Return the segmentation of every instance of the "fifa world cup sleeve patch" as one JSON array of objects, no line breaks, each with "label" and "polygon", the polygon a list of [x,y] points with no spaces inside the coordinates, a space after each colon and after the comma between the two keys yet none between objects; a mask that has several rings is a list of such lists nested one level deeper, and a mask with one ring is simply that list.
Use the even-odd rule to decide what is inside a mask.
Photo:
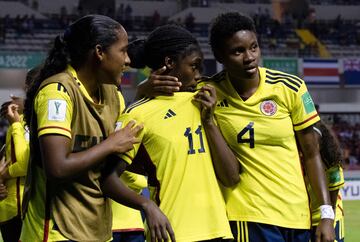
[{"label": "fifa world cup sleeve patch", "polygon": [[53,99],[49,99],[48,102],[48,120],[51,121],[65,121],[66,111],[67,104],[65,100]]},{"label": "fifa world cup sleeve patch", "polygon": [[342,182],[341,172],[339,168],[340,167],[333,167],[329,169],[328,169],[326,173],[328,180],[330,184],[336,184],[340,182]]},{"label": "fifa world cup sleeve patch", "polygon": [[306,112],[308,114],[314,111],[315,111],[315,107],[313,101],[309,92],[307,92],[303,94],[301,98],[302,98],[303,105]]}]

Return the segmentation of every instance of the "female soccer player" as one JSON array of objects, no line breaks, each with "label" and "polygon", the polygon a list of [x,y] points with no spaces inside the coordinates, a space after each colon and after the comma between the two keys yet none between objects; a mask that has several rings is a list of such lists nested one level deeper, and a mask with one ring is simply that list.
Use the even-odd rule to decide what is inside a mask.
[{"label": "female soccer player", "polygon": [[[330,127],[328,127],[324,122],[320,121],[313,126],[320,146],[320,153],[324,165],[327,178],[328,190],[329,189],[332,206],[335,212],[335,240],[338,242],[344,242],[344,222],[343,205],[340,190],[344,185],[344,174],[341,166],[342,156],[342,151],[339,142]],[[316,230],[321,218],[321,211],[319,207],[320,205],[310,186],[308,185],[312,211],[312,218],[311,241],[316,242]]]},{"label": "female soccer player", "polygon": [[99,15],[87,15],[72,23],[61,36],[57,36],[42,69],[27,93],[25,104],[25,118],[30,127],[30,140],[31,154],[24,197],[24,210],[26,211],[20,241],[108,241],[111,237],[111,203],[108,197],[136,208],[143,209],[152,230],[157,232],[152,237],[158,239],[174,239],[171,227],[167,219],[153,202],[128,189],[120,182],[117,172],[122,165],[117,155],[132,149],[134,144],[138,142],[136,136],[143,126],[137,125],[132,121],[122,129],[114,132],[116,122],[120,114],[120,94],[117,90],[119,77],[130,62],[127,52],[128,39],[126,31],[119,23],[108,17]]},{"label": "female soccer player", "polygon": [[172,224],[177,241],[190,241],[219,240],[232,237],[226,215],[224,203],[217,181],[216,176],[225,186],[232,186],[239,182],[239,163],[223,139],[220,132],[214,123],[213,116],[216,94],[212,86],[204,86],[199,92],[195,94],[197,82],[200,78],[200,74],[203,56],[197,41],[188,31],[181,27],[174,25],[167,25],[156,28],[145,40],[135,42],[129,45],[129,55],[132,61],[131,66],[138,68],[147,66],[156,71],[164,65],[164,75],[175,76],[181,84],[180,92],[175,92],[173,96],[159,96],[155,98],[145,97],[130,105],[120,119],[123,125],[134,119],[145,124],[139,136],[141,144],[136,144],[134,149],[122,155],[122,159],[130,163],[129,170],[137,170],[133,167],[144,167],[147,174],[152,199],[156,202]]},{"label": "female soccer player", "polygon": [[231,189],[225,189],[224,194],[227,206],[227,212],[234,236],[237,241],[267,241],[271,242],[288,241],[309,241],[310,216],[308,199],[295,138],[296,136],[304,153],[304,165],[309,176],[311,185],[320,203],[323,210],[317,232],[318,241],[330,241],[334,240],[333,218],[333,212],[319,153],[317,141],[312,126],[320,120],[304,81],[298,77],[277,71],[259,67],[260,51],[253,20],[237,12],[220,14],[213,22],[210,31],[210,44],[216,60],[223,64],[224,70],[209,79],[209,83],[215,85],[219,103],[215,109],[216,120],[225,139],[240,161],[243,170],[240,176],[241,182]]},{"label": "female soccer player", "polygon": [[24,178],[26,173],[29,155],[29,134],[26,128],[21,114],[19,114],[18,105],[10,101],[3,104],[1,111],[1,116],[6,117],[10,125],[6,137],[6,150],[4,159],[1,161],[0,170],[0,179],[7,186],[8,194],[4,200],[0,201],[0,229],[4,242],[18,241],[19,239],[21,228],[21,206],[24,184]]},{"label": "female soccer player", "polygon": [[[1,163],[0,168],[0,184],[5,183],[8,190],[8,195],[5,200],[0,201],[0,226],[1,232],[4,242],[10,242],[19,240],[22,225],[21,214],[21,206],[23,195],[25,177],[27,170],[29,155],[29,132],[24,120],[23,119],[24,99],[16,96],[11,96],[11,100],[4,103],[1,107],[1,116],[7,119],[10,125],[6,135],[6,149],[4,159]],[[38,70],[37,66],[28,72],[26,76],[24,89],[27,90]]]}]

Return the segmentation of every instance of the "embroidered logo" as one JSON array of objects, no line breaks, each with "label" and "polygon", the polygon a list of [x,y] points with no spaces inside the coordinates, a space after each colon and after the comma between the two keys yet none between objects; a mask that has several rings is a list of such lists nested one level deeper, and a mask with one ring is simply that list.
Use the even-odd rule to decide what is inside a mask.
[{"label": "embroidered logo", "polygon": [[65,121],[66,111],[67,104],[65,100],[57,100],[51,99],[49,100],[48,101],[48,120],[53,121]]},{"label": "embroidered logo", "polygon": [[267,116],[272,116],[276,113],[277,109],[277,105],[274,101],[270,100],[265,100],[267,101],[263,101],[260,105],[260,109],[263,114]]},{"label": "embroidered logo", "polygon": [[164,119],[166,119],[176,116],[176,113],[170,109],[169,108],[165,116],[164,115]]},{"label": "embroidered logo", "polygon": [[222,99],[224,100],[219,101],[217,105],[219,107],[229,107],[228,101],[226,99]]}]

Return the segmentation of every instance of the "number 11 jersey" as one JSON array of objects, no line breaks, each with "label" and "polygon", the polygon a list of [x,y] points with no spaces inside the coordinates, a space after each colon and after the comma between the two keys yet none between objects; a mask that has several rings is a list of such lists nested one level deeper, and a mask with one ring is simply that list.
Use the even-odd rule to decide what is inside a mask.
[{"label": "number 11 jersey", "polygon": [[199,105],[193,101],[194,93],[180,92],[170,96],[160,96],[153,99],[145,98],[129,106],[121,117],[119,126],[123,127],[131,120],[135,120],[139,123],[144,123],[144,128],[140,134],[141,144],[134,145],[134,149],[123,155],[122,159],[129,163],[134,162],[144,165],[149,177],[148,181],[153,199],[168,218],[172,226],[177,241],[198,241],[219,238],[232,238],[230,227],[226,215],[225,203],[214,172],[209,148],[204,130],[201,124],[200,111]]}]

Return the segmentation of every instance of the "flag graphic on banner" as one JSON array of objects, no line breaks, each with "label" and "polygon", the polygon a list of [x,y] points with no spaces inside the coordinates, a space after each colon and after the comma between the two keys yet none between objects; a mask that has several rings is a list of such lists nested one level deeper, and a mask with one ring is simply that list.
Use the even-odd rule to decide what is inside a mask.
[{"label": "flag graphic on banner", "polygon": [[304,59],[303,62],[303,78],[307,84],[324,85],[339,85],[340,83],[339,70],[338,60],[333,59],[335,60],[308,59]]},{"label": "flag graphic on banner", "polygon": [[344,59],[343,61],[343,65],[344,75],[345,85],[360,85],[360,58],[351,58],[347,59]]}]

